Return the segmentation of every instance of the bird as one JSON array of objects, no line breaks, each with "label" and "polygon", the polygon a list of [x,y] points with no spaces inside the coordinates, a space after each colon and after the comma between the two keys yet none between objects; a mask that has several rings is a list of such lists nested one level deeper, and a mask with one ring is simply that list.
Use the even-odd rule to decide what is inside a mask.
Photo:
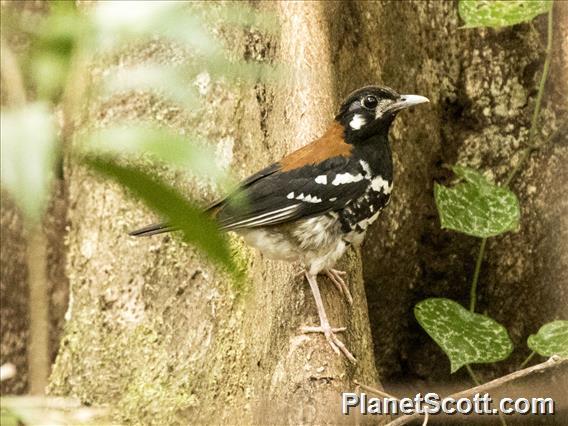
[{"label": "bird", "polygon": [[[358,361],[337,336],[346,327],[332,327],[329,322],[318,285],[318,275],[326,275],[351,306],[353,300],[343,272],[333,267],[350,246],[360,246],[369,227],[389,203],[393,186],[393,161],[389,138],[389,130],[398,113],[407,108],[430,101],[424,96],[398,93],[389,87],[370,85],[358,89],[349,94],[342,103],[337,114],[322,136],[243,180],[234,191],[212,203],[205,211],[213,217],[221,230],[235,232],[243,237],[246,243],[258,249],[268,258],[299,263],[303,268],[302,272],[312,291],[320,322],[319,326],[306,326],[301,328],[303,333],[322,333],[335,353],[344,355],[352,364]],[[175,227],[167,223],[158,223],[130,232],[132,236],[148,236],[174,231]]]}]

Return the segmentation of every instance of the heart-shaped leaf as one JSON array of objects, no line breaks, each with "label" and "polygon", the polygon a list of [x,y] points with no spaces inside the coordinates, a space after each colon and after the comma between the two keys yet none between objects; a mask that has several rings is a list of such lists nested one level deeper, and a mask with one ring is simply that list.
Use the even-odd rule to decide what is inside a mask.
[{"label": "heart-shaped leaf", "polygon": [[508,26],[523,22],[529,21],[540,14],[548,12],[552,6],[552,0],[460,0],[458,8],[460,16],[465,22],[465,28],[480,27],[499,27]]},{"label": "heart-shaped leaf", "polygon": [[527,342],[530,349],[543,356],[548,356],[557,355],[564,358],[568,358],[568,321],[564,320],[557,320],[546,324],[541,327],[536,335],[530,335]]},{"label": "heart-shaped leaf", "polygon": [[513,345],[505,328],[494,320],[484,315],[473,313],[467,310],[459,304],[451,300],[442,298],[431,298],[419,302],[414,309],[415,316],[419,323],[442,349],[450,359],[452,373],[465,365],[473,363],[489,363],[504,360],[510,355]]},{"label": "heart-shaped leaf", "polygon": [[519,223],[520,211],[518,200],[514,193],[507,189],[493,184],[486,179],[478,172],[472,169],[460,166],[454,166],[453,171],[458,177],[462,178],[462,182],[450,188],[435,184],[434,193],[442,227],[478,237],[485,238],[497,235],[517,228]]}]

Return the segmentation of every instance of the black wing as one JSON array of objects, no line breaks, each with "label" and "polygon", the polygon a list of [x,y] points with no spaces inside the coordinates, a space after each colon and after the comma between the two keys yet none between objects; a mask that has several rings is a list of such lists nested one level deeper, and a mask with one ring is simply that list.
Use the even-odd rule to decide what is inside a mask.
[{"label": "black wing", "polygon": [[309,165],[283,172],[277,164],[266,169],[271,173],[261,172],[262,176],[253,179],[256,175],[245,181],[245,185],[226,199],[214,204],[217,219],[222,229],[231,230],[281,224],[295,220],[314,216],[341,209],[351,201],[363,195],[368,185],[366,173],[359,161],[350,157],[333,157],[317,164]]},{"label": "black wing", "polygon": [[[129,232],[129,236],[150,236],[174,231],[177,229],[166,222],[162,222],[149,225]],[[265,177],[277,172],[280,168],[279,164],[276,163],[269,166],[244,180],[239,185],[240,189],[236,192],[240,192],[244,188]],[[235,196],[235,192],[217,200],[207,207],[206,211],[215,212],[217,208],[227,203],[230,198]]]},{"label": "black wing", "polygon": [[[221,228],[225,230],[232,230],[281,224],[296,220],[315,216],[344,208],[348,203],[364,194],[368,186],[368,176],[359,161],[350,157],[338,156],[316,164],[311,164],[283,172],[279,163],[275,163],[241,182],[238,190],[210,205],[207,210],[215,216]],[[161,223],[148,226],[131,232],[132,236],[148,236],[176,230],[167,223]]]}]

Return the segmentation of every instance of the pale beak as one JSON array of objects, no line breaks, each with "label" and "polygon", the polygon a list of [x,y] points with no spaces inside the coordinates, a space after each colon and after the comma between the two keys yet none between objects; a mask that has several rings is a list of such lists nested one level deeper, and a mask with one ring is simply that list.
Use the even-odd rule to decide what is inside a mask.
[{"label": "pale beak", "polygon": [[385,112],[396,112],[409,107],[420,104],[429,102],[429,99],[423,96],[410,94],[406,94],[400,96],[399,100],[395,102],[390,106],[388,108]]}]

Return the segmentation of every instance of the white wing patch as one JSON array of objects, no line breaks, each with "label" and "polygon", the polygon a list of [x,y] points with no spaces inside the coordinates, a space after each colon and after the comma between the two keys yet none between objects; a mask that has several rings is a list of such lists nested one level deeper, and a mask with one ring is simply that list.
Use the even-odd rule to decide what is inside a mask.
[{"label": "white wing patch", "polygon": [[342,184],[353,183],[361,181],[364,177],[361,173],[354,175],[350,173],[344,173],[340,174],[337,174],[332,182],[333,185],[337,186]]},{"label": "white wing patch", "polygon": [[360,165],[361,165],[363,169],[365,174],[365,178],[370,179],[372,175],[372,172],[370,166],[366,161],[362,160],[360,160]]},{"label": "white wing patch", "polygon": [[322,199],[316,196],[308,194],[306,195],[303,194],[305,193],[302,193],[295,198],[298,200],[300,200],[305,202],[314,203],[318,203],[322,202]]},{"label": "white wing patch", "polygon": [[391,193],[392,187],[387,180],[384,179],[380,176],[376,176],[378,177],[373,178],[371,182],[371,188],[376,192],[382,192],[387,195]]},{"label": "white wing patch", "polygon": [[315,180],[316,183],[326,185],[327,183],[327,175],[320,175],[316,177]]},{"label": "white wing patch", "polygon": [[393,188],[393,184],[384,179],[380,176],[375,176],[377,177],[372,178],[372,172],[368,163],[364,160],[360,160],[360,164],[364,170],[365,178],[371,180],[371,189],[376,192],[382,192],[387,195],[390,194]]}]

